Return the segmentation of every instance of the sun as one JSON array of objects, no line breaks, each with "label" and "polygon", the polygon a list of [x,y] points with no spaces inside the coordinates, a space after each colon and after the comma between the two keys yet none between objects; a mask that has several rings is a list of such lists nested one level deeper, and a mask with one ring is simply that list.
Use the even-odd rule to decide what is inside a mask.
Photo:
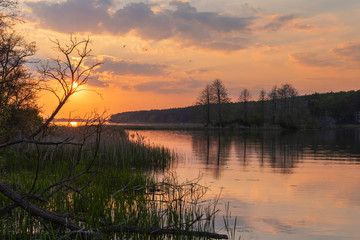
[{"label": "sun", "polygon": [[69,123],[71,127],[77,127],[78,123],[76,122],[71,122]]},{"label": "sun", "polygon": [[78,85],[78,84],[75,80],[72,85],[72,88],[76,88]]}]

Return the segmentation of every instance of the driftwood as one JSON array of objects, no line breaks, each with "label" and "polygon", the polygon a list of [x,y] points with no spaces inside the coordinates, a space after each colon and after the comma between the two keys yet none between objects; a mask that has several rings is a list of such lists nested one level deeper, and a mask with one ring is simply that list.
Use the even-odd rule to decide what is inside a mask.
[{"label": "driftwood", "polygon": [[116,225],[104,227],[99,229],[89,230],[84,229],[57,213],[43,209],[33,204],[27,200],[27,198],[20,195],[3,183],[0,183],[0,192],[6,196],[14,202],[14,203],[6,207],[2,210],[6,212],[18,206],[22,207],[26,211],[31,214],[35,217],[39,217],[47,221],[52,222],[65,227],[72,231],[70,234],[77,234],[89,236],[90,235],[95,235],[101,233],[110,233],[121,232],[138,233],[156,235],[181,235],[203,237],[217,239],[228,239],[228,235],[206,232],[175,229],[161,228],[144,228],[136,226],[120,225]]},{"label": "driftwood", "polygon": [[74,231],[78,230],[82,229],[77,225],[69,221],[65,218],[54,212],[43,209],[31,203],[23,197],[14,191],[5,184],[4,183],[0,183],[0,192],[16,203],[26,211],[30,213],[34,216],[36,217],[40,217],[44,219],[60,225],[64,226],[69,229]]}]

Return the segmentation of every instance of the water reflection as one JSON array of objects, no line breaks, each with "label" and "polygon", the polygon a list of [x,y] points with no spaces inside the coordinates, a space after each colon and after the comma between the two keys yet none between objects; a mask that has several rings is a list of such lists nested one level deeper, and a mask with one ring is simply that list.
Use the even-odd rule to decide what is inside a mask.
[{"label": "water reflection", "polygon": [[[192,179],[201,172],[204,185],[210,184],[209,198],[217,194],[222,188],[222,199],[219,203],[220,210],[228,202],[230,203],[232,216],[238,216],[238,232],[242,240],[262,239],[293,240],[310,239],[314,240],[333,239],[347,239],[356,240],[360,235],[360,224],[358,220],[360,213],[360,153],[360,129],[346,129],[342,130],[290,132],[269,131],[261,132],[229,132],[211,131],[207,132],[195,131],[139,131],[155,143],[170,147],[185,154],[188,161],[181,162],[172,170],[178,174],[180,179]],[[223,223],[221,217],[217,223],[220,227]]]},{"label": "water reflection", "polygon": [[301,161],[311,156],[315,160],[320,160],[324,159],[331,160],[337,160],[339,156],[351,158],[347,160],[353,160],[357,161],[360,154],[360,128],[355,130],[331,131],[320,131],[315,134],[312,132],[288,132],[272,131],[252,133],[240,133],[218,131],[200,132],[191,134],[192,151],[197,159],[208,167],[212,167],[215,177],[220,177],[221,171],[227,164],[230,158],[234,158],[245,168],[255,161],[259,162],[259,167],[272,167],[274,171],[286,174],[291,174]]}]

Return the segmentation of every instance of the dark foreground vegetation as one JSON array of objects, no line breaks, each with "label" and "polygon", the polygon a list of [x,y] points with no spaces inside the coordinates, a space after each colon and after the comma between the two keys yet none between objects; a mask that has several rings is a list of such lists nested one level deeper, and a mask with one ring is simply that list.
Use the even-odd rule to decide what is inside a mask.
[{"label": "dark foreground vegetation", "polygon": [[[101,63],[84,64],[91,52],[89,39],[81,39],[71,36],[69,42],[63,44],[56,39],[51,40],[60,56],[45,63],[39,63],[37,75],[33,76],[27,65],[29,56],[34,55],[36,48],[35,43],[29,43],[12,28],[21,19],[17,10],[17,1],[3,0],[0,4],[0,182],[0,239],[159,239],[226,238],[228,236],[214,233],[214,221],[217,211],[217,199],[207,205],[201,200],[207,189],[199,184],[196,179],[190,182],[178,183],[175,176],[168,172],[170,165],[176,161],[175,155],[165,148],[151,145],[140,136],[129,136],[118,128],[104,125],[106,118],[101,114],[93,113],[83,117],[84,122],[77,128],[52,126],[51,123],[61,109],[81,88],[91,75],[91,71]],[[43,121],[39,115],[39,109],[36,103],[38,91],[48,91],[54,94],[58,102],[49,118]],[[162,178],[158,180],[154,173],[162,173]],[[229,233],[235,232],[226,226]]]},{"label": "dark foreground vegetation", "polygon": [[128,112],[120,113],[112,115],[110,121],[118,123],[172,123],[176,124],[185,123],[195,123],[207,126],[249,127],[277,127],[291,129],[304,129],[333,128],[339,125],[350,124],[359,124],[360,120],[360,91],[336,92],[298,96],[296,91],[290,84],[284,84],[280,87],[274,86],[270,92],[261,91],[257,101],[249,101],[250,97],[245,90],[241,95],[238,102],[231,102],[228,100],[217,103],[213,100],[211,96],[206,97],[209,92],[208,85],[203,91],[197,104],[189,107],[159,110]]},{"label": "dark foreground vegetation", "polygon": [[[166,171],[174,159],[174,154],[165,148],[148,145],[141,136],[128,136],[121,130],[108,127],[102,130],[101,140],[97,134],[99,129],[97,125],[76,128],[56,127],[50,136],[45,139],[43,143],[21,143],[2,150],[0,160],[1,182],[0,209],[0,236],[10,239],[83,239],[87,238],[116,239],[143,239],[152,236],[163,237],[169,234],[178,239],[200,237],[227,238],[223,235],[214,234],[214,222],[216,211],[216,201],[203,205],[200,200],[207,190],[196,182],[177,183],[175,177],[169,174],[160,180],[155,178],[153,173]],[[68,142],[59,142],[65,135]]]}]

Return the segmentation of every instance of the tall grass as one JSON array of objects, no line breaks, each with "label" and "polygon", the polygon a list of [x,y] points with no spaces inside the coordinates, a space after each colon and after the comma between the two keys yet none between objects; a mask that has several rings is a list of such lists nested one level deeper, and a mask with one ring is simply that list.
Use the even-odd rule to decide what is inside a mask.
[{"label": "tall grass", "polygon": [[[148,143],[140,136],[132,136],[130,140],[128,135],[116,127],[110,127],[103,129],[101,138],[92,132],[91,128],[70,128],[62,127],[54,129],[53,134],[44,140],[51,141],[67,136],[66,142],[81,142],[83,145],[70,145],[64,144],[45,146],[41,146],[33,144],[23,144],[7,149],[0,154],[0,181],[5,182],[15,190],[25,196],[33,203],[45,209],[57,212],[85,229],[102,229],[114,225],[127,225],[155,229],[168,228],[181,230],[214,231],[214,222],[217,201],[206,205],[201,200],[207,189],[195,182],[178,183],[171,173],[160,182],[155,181],[154,172],[167,170],[176,159],[176,155],[166,148],[152,145]],[[77,233],[72,233],[63,227],[33,217],[23,209],[17,207],[5,215],[0,216],[0,236],[10,239],[38,239],[79,238],[84,235]],[[99,233],[99,237],[115,239],[138,239],[151,238],[145,233],[130,233],[126,231],[115,233]],[[4,196],[0,194],[0,208],[7,206],[12,202]],[[47,187],[64,179],[70,179],[77,175],[81,176],[56,185],[51,188]],[[183,239],[181,234],[170,237],[163,236],[162,238]],[[44,201],[40,201],[33,196],[41,197]]]}]

